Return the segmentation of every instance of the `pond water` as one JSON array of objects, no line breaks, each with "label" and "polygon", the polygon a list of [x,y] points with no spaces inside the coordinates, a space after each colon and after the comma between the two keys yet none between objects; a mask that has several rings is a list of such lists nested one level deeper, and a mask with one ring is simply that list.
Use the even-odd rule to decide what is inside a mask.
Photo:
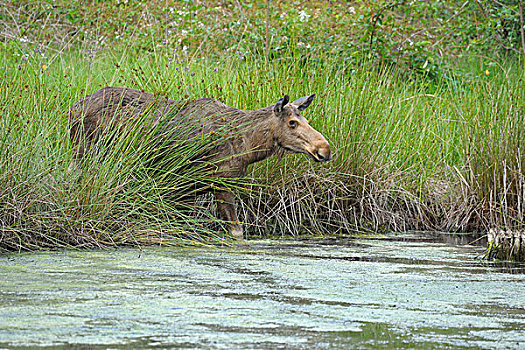
[{"label": "pond water", "polygon": [[0,348],[136,348],[270,349],[319,348],[333,349],[362,348],[525,348],[525,267],[492,265],[480,260],[484,248],[468,245],[460,246],[417,239],[335,239],[300,241],[249,241],[244,246],[225,248],[160,248],[46,252],[0,255]]}]

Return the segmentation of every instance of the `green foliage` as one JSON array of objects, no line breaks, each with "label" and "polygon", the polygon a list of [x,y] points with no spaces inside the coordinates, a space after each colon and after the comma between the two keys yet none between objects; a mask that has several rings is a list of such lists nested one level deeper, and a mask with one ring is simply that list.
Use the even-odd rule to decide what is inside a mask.
[{"label": "green foliage", "polygon": [[497,48],[523,53],[525,49],[522,45],[521,40],[521,27],[524,25],[520,21],[520,6],[519,7],[520,0],[508,0],[500,1],[478,0],[477,4],[481,11],[482,20],[479,21],[477,30],[483,35],[480,37],[486,41],[479,44],[486,50]]},{"label": "green foliage", "polygon": [[471,53],[504,53],[508,51],[522,53],[519,0],[494,1],[488,0],[465,1],[453,0],[426,1],[388,0],[357,1],[350,4],[336,1],[312,1],[299,3],[291,1],[271,1],[269,10],[267,3],[258,1],[153,1],[145,2],[116,0],[95,2],[67,1],[18,1],[8,2],[0,11],[0,16],[6,27],[4,35],[7,40],[17,40],[34,48],[51,47],[59,50],[72,44],[82,44],[86,49],[97,50],[108,46],[125,48],[131,40],[137,52],[159,50],[164,46],[203,57],[220,57],[235,52],[241,55],[265,55],[268,49],[269,59],[281,59],[290,54],[302,57],[316,57],[323,53],[337,58],[340,64],[355,66],[364,61],[378,65],[391,65],[406,71],[413,71],[436,78],[444,76],[449,69],[447,65],[449,58]]}]

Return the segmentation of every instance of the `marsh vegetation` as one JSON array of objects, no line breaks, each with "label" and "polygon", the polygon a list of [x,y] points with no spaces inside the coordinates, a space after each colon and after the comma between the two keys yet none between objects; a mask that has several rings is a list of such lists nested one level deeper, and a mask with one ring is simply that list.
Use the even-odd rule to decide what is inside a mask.
[{"label": "marsh vegetation", "polygon": [[[499,7],[462,8],[453,1],[410,9],[421,19],[431,13],[445,20],[440,32],[422,19],[401,27],[409,5],[372,1],[370,6],[350,7],[344,2],[313,2],[309,5],[272,1],[269,10],[255,2],[184,2],[167,5],[154,2],[147,8],[137,3],[113,1],[96,4],[31,2],[4,2],[0,15],[4,28],[1,46],[0,116],[0,249],[21,250],[63,246],[211,244],[225,237],[208,196],[194,196],[197,188],[217,186],[234,190],[240,204],[240,219],[251,236],[314,234],[319,235],[417,230],[470,231],[486,232],[491,227],[523,229],[525,207],[524,149],[525,129],[525,72],[518,31],[508,22],[507,37],[489,26]],[[173,150],[162,173],[148,171],[146,160],[150,155],[146,136],[138,130],[104,148],[71,173],[67,171],[73,155],[67,119],[69,107],[81,97],[106,86],[125,86],[180,100],[212,97],[240,109],[258,109],[272,104],[284,95],[307,96],[315,92],[317,97],[304,115],[327,138],[335,152],[331,164],[311,164],[305,156],[273,158],[252,167],[244,183],[217,180],[205,172],[201,162],[190,168],[182,161],[196,158],[207,140]],[[460,25],[473,21],[486,26],[476,32]],[[456,30],[457,37],[450,34],[447,25]],[[510,1],[506,8],[518,10]]]}]

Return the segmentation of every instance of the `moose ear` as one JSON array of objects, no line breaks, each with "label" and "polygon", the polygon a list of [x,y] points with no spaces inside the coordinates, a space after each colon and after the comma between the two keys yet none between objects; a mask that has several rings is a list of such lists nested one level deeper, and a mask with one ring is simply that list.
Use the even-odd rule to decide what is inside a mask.
[{"label": "moose ear", "polygon": [[274,111],[277,113],[281,113],[282,112],[285,105],[288,104],[289,100],[289,96],[288,95],[284,95],[284,97],[279,100],[275,105],[274,107]]},{"label": "moose ear", "polygon": [[312,102],[316,95],[315,93],[309,96],[300,98],[291,103],[291,105],[295,106],[299,111],[302,111],[308,107]]}]

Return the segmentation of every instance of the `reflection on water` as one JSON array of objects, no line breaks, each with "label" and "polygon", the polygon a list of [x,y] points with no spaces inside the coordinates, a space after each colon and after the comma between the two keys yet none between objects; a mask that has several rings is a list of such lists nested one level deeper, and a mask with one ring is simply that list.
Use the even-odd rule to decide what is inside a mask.
[{"label": "reflection on water", "polygon": [[483,247],[473,245],[459,246],[433,238],[406,235],[384,239],[338,239],[298,241],[253,241],[238,248],[126,249],[98,251],[66,251],[8,255],[0,257],[0,348],[57,347],[70,346],[96,348],[257,348],[261,349],[296,348],[451,348],[525,348],[525,267],[521,265],[510,266],[489,264],[477,258],[484,255]]}]

